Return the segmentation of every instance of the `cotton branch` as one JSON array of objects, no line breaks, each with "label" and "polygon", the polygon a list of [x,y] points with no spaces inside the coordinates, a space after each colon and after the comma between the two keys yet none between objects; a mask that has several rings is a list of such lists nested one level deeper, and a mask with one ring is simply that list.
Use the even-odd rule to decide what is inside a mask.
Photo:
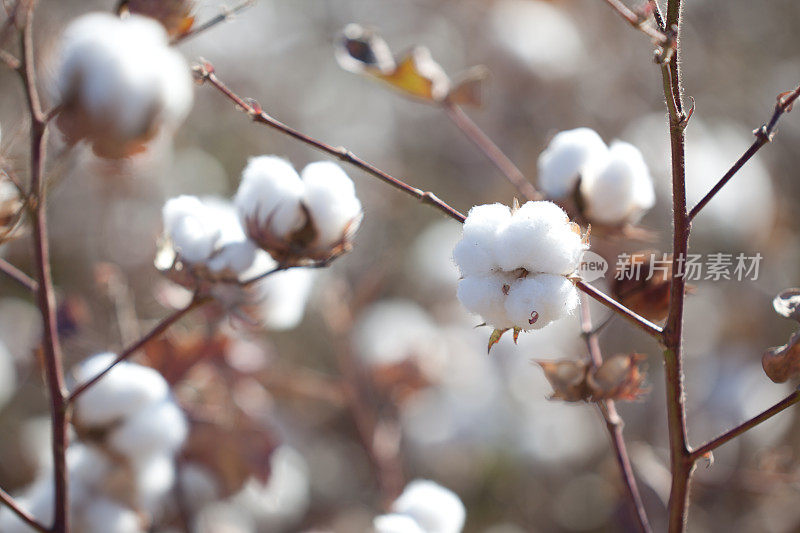
[{"label": "cotton branch", "polygon": [[35,293],[38,289],[38,283],[32,278],[4,259],[0,257],[0,271],[14,281],[24,288]]},{"label": "cotton branch", "polygon": [[800,96],[800,85],[794,90],[783,94],[778,97],[773,114],[769,122],[754,131],[756,139],[753,143],[728,171],[700,201],[694,206],[689,214],[690,222],[710,201],[763,146],[771,141],[774,137],[777,124],[782,115],[790,111],[794,103]]},{"label": "cotton branch", "polygon": [[[608,432],[619,468],[632,516],[636,520],[639,531],[643,533],[649,533],[651,530],[628,454],[623,434],[623,422],[617,411],[613,400],[599,400],[597,405]],[[603,358],[596,332],[593,327],[588,295],[584,292],[581,296],[580,310],[581,316],[581,326],[592,366],[596,368],[602,364]]]},{"label": "cotton branch", "polygon": [[31,527],[38,531],[45,533],[49,531],[45,526],[41,524],[29,513],[18,505],[16,501],[6,492],[2,489],[0,489],[0,502],[5,505],[23,521]]},{"label": "cotton branch", "polygon": [[654,43],[663,46],[671,46],[671,38],[658,28],[654,28],[646,23],[647,18],[642,14],[636,13],[619,0],[604,0],[607,4],[633,27],[650,37]]},{"label": "cotton branch", "polygon": [[484,153],[526,200],[533,201],[543,199],[542,194],[531,184],[520,170],[478,125],[474,123],[461,107],[454,103],[445,101],[442,105],[448,116],[463,133]]},{"label": "cotton branch", "polygon": [[207,82],[234,103],[239,108],[251,117],[253,121],[264,124],[280,132],[341,160],[362,170],[393,187],[406,193],[421,201],[438,209],[450,217],[460,222],[466,219],[464,215],[438,198],[435,194],[411,186],[358,157],[349,150],[343,147],[334,147],[311,137],[280,122],[269,115],[256,103],[246,101],[226,86],[216,75],[213,65],[206,61],[202,61],[193,68],[196,79],[201,82]]},{"label": "cotton branch", "polygon": [[581,280],[577,280],[575,284],[577,288],[600,303],[624,318],[650,335],[658,339],[662,339],[662,328],[651,322],[597,289]]},{"label": "cotton branch", "polygon": [[697,461],[719,447],[779,413],[797,403],[800,402],[800,390],[796,390],[786,398],[752,418],[740,424],[734,428],[692,451],[691,456],[693,461]]}]

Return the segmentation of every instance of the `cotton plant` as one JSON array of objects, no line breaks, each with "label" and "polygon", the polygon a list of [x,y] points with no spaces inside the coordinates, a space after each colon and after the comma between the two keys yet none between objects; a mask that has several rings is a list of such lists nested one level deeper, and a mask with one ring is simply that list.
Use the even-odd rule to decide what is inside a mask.
[{"label": "cotton plant", "polygon": [[597,132],[589,128],[578,128],[557,133],[538,158],[539,184],[543,192],[553,200],[574,199],[582,216],[590,223],[612,226],[619,226],[637,223],[641,218],[655,203],[655,194],[650,172],[641,152],[632,144],[617,140],[607,146]]},{"label": "cotton plant", "polygon": [[243,172],[241,182],[235,198],[235,204],[247,236],[281,264],[301,264],[308,261],[325,261],[348,251],[352,245],[351,241],[363,218],[362,208],[352,181],[336,163],[325,161],[310,163],[299,175],[288,161],[274,156],[262,156],[251,159]]},{"label": "cotton plant", "polygon": [[[174,463],[176,455],[187,436],[188,424],[182,411],[172,398],[168,384],[155,369],[128,362],[120,362],[76,400],[73,424],[77,440],[70,445],[67,455],[71,494],[72,526],[75,530],[88,533],[139,533],[147,530],[148,524],[164,507],[163,499],[173,487],[175,476]],[[19,503],[37,518],[45,522],[52,519],[52,463],[46,463],[34,483],[20,494]],[[72,374],[77,381],[82,383],[94,378],[108,368],[116,356],[110,353],[92,356],[78,365]],[[11,533],[31,530],[6,508],[0,511],[0,530]]]},{"label": "cotton plant", "polygon": [[122,19],[110,14],[97,12],[84,15],[70,22],[63,34],[59,46],[59,60],[56,76],[56,91],[60,106],[57,122],[66,142],[70,145],[85,140],[97,155],[109,158],[122,158],[145,150],[148,141],[162,131],[172,132],[179,126],[190,110],[193,98],[192,82],[188,64],[177,51],[169,47],[169,37],[164,27],[153,19],[135,14]]},{"label": "cotton plant", "polygon": [[460,533],[464,526],[466,518],[466,511],[462,502],[455,493],[433,481],[419,479],[410,482],[405,488],[402,493],[391,505],[391,513],[376,517],[374,521],[374,533]]},{"label": "cotton plant", "polygon": [[555,321],[571,315],[578,305],[578,292],[571,278],[578,270],[582,254],[588,246],[579,226],[571,221],[564,210],[552,202],[535,201],[513,209],[499,203],[476,206],[471,209],[464,223],[462,238],[454,249],[453,256],[461,274],[457,294],[459,300],[471,312],[481,316],[485,323],[496,330],[491,344],[496,341],[497,332],[513,329],[516,335],[521,331],[540,329]]}]

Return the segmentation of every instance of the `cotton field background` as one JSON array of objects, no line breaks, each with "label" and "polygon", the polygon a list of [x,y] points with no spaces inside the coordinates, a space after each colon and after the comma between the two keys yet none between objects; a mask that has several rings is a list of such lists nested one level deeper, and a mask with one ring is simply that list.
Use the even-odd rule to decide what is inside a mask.
[{"label": "cotton field background", "polygon": [[[594,403],[557,400],[543,369],[549,361],[586,358],[575,287],[567,279],[587,242],[609,262],[609,272],[592,286],[610,294],[619,255],[672,251],[669,135],[662,81],[650,41],[600,0],[260,0],[173,47],[151,44],[165,75],[147,79],[137,64],[119,75],[145,103],[102,106],[97,92],[80,101],[77,88],[118,78],[102,75],[92,82],[90,53],[113,36],[146,53],[141,34],[103,17],[70,26],[77,17],[94,12],[115,13],[115,1],[39,0],[33,28],[40,93],[45,110],[72,94],[52,123],[45,176],[57,320],[68,390],[87,382],[170,313],[192,301],[185,276],[199,276],[215,301],[186,315],[75,399],[68,454],[72,532],[269,532],[488,533],[637,531],[603,419]],[[462,107],[535,186],[554,198],[562,181],[547,182],[541,157],[558,133],[588,127],[602,147],[634,153],[644,186],[616,216],[615,197],[598,200],[586,183],[579,210],[595,223],[590,234],[561,238],[560,248],[505,262],[506,296],[531,270],[566,307],[533,315],[523,303],[501,305],[502,317],[485,310],[480,284],[457,295],[460,278],[496,275],[473,268],[477,258],[457,253],[463,225],[363,172],[297,141],[254,121],[210,85],[208,68],[249,106],[330,145],[341,147],[464,213],[482,204],[526,205],[523,197],[450,119],[444,107],[408,97],[342,57],[342,33],[352,23],[381,37],[395,56],[422,45],[453,80],[484,65],[482,105]],[[800,225],[797,220],[800,116],[783,116],[773,142],[757,154],[693,221],[691,253],[762,256],[758,273],[746,279],[692,279],[685,307],[684,366],[690,443],[700,445],[787,397],[798,382],[773,383],[761,367],[764,350],[784,344],[797,327],[773,311],[774,295],[800,283]],[[800,82],[800,4],[794,1],[699,0],[684,3],[680,58],[687,105],[694,109],[686,130],[688,204],[694,206],[753,142],[753,131],[770,119],[777,97]],[[800,530],[800,416],[790,408],[697,462],[688,531],[781,532]],[[50,409],[43,373],[42,322],[30,292],[0,273],[0,486],[46,524],[53,520]],[[661,346],[593,300],[591,309],[605,356],[637,353],[636,365],[646,376],[627,401],[618,403],[630,460],[653,531],[667,531],[670,461]],[[3,167],[29,180],[29,118],[18,76],[4,65],[0,69],[0,151]],[[32,227],[24,221],[0,247],[0,258],[33,276]],[[237,5],[198,0],[192,10],[196,26]],[[302,265],[259,280],[246,296],[217,282],[251,283],[252,277],[289,263]],[[33,531],[6,508],[0,512],[0,532]],[[125,137],[142,115],[158,121],[158,130]],[[546,223],[567,235],[571,228],[559,209]],[[568,267],[527,265],[563,253]],[[275,197],[290,198],[296,210],[277,213]],[[622,222],[638,225],[632,233],[602,231]],[[509,332],[491,347],[493,328],[531,329]],[[75,66],[64,67],[66,45],[74,46]],[[5,194],[0,186],[0,222],[6,225]],[[96,132],[97,123],[134,123]],[[17,53],[15,38],[1,44]],[[160,98],[148,107],[148,90]]]}]

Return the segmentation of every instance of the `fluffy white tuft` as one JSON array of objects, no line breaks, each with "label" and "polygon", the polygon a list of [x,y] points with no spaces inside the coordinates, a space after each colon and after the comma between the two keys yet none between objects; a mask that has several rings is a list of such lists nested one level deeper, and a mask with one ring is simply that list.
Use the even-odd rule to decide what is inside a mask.
[{"label": "fluffy white tuft", "polygon": [[373,520],[374,533],[426,533],[411,516],[394,513],[378,516]]},{"label": "fluffy white tuft", "polygon": [[194,196],[183,195],[167,201],[162,210],[165,234],[171,241],[178,255],[189,263],[200,263],[208,260],[214,251],[221,236],[221,228],[206,205]]},{"label": "fluffy white tuft", "polygon": [[580,185],[580,191],[586,205],[586,216],[590,219],[601,223],[614,225],[626,222],[636,222],[646,210],[650,209],[655,203],[654,190],[649,170],[640,151],[633,145],[619,141],[611,143],[605,164],[587,167]]},{"label": "fluffy white tuft", "polygon": [[308,209],[317,231],[321,246],[329,246],[338,242],[345,233],[352,234],[358,227],[360,223],[362,210],[360,202],[356,195],[353,182],[340,166],[332,162],[325,161],[308,164],[302,172],[302,178],[306,188],[303,203]]},{"label": "fluffy white tuft", "polygon": [[156,454],[175,452],[182,444],[188,434],[188,425],[182,410],[170,399],[148,406],[138,412],[113,429],[107,438],[108,445],[117,452],[122,454],[134,460]]},{"label": "fluffy white tuft", "polygon": [[427,533],[459,533],[463,528],[466,517],[466,512],[463,504],[456,494],[432,481],[426,480],[415,480],[408,484],[401,495],[392,506],[392,511],[409,516]]},{"label": "fluffy white tuft", "polygon": [[[96,383],[77,398],[75,408],[75,418],[79,423],[88,427],[105,426],[134,415],[151,404],[163,401],[168,397],[168,385],[162,376],[154,369],[127,362],[121,362],[113,368]],[[78,365],[74,372],[76,382],[81,383],[94,377],[110,365],[115,358],[115,354],[107,353],[93,356]]]},{"label": "fluffy white tuft", "polygon": [[499,230],[507,224],[511,217],[510,209],[502,204],[496,203],[494,204],[482,205],[471,208],[463,226],[463,235],[453,252],[454,259],[463,276],[467,276],[487,272],[497,266],[492,247]]},{"label": "fluffy white tuft", "polygon": [[457,293],[457,297],[465,308],[471,312],[480,315],[486,323],[498,329],[504,329],[514,326],[506,311],[505,304],[506,293],[514,278],[510,274],[491,273],[466,277],[459,281]]},{"label": "fluffy white tuft", "polygon": [[250,159],[243,172],[241,182],[235,198],[235,204],[243,224],[246,228],[249,220],[265,226],[276,236],[285,238],[292,232],[301,228],[306,220],[300,204],[305,188],[298,174],[289,162],[276,156],[261,156]]},{"label": "fluffy white tuft", "polygon": [[599,135],[590,128],[584,127],[560,132],[555,135],[538,159],[538,179],[540,188],[548,197],[556,199],[565,198],[573,191],[583,171],[584,167],[598,160],[606,158],[607,147]]},{"label": "fluffy white tuft", "polygon": [[518,279],[510,287],[505,303],[505,308],[509,318],[514,324],[523,329],[540,329],[557,320],[571,315],[577,306],[579,297],[576,288],[572,282],[563,276],[548,274],[541,274],[531,277]]},{"label": "fluffy white tuft", "polygon": [[142,533],[144,529],[140,517],[135,511],[109,499],[103,497],[94,499],[82,508],[80,513],[75,518],[78,523],[77,530],[86,533]]}]

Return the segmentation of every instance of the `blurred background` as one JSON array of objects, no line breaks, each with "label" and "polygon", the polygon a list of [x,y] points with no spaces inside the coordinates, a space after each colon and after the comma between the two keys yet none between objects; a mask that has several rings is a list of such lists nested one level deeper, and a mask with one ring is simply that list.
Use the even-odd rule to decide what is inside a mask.
[{"label": "blurred background", "polygon": [[[217,420],[233,438],[227,453],[192,445],[178,465],[187,512],[195,531],[368,531],[373,518],[408,479],[430,478],[456,492],[467,506],[467,532],[627,531],[632,528],[607,435],[594,406],[547,400],[552,391],[532,359],[585,357],[577,319],[522,335],[517,346],[507,337],[486,356],[488,332],[454,298],[458,274],[449,257],[460,232],[458,223],[348,167],[366,214],[353,251],[322,272],[278,285],[264,310],[266,327],[254,328],[207,311],[182,322],[140,360],[153,365],[203,352],[200,362],[174,379],[174,390],[192,419]],[[656,183],[657,205],[642,221],[655,241],[592,242],[614,252],[644,249],[668,250],[671,241],[667,128],[660,76],[648,38],[630,28],[601,0],[260,0],[254,7],[179,46],[188,61],[207,58],[233,91],[256,100],[274,117],[334,146],[341,145],[414,186],[431,191],[464,213],[474,204],[511,201],[516,192],[437,107],[410,100],[377,83],[342,70],[334,59],[334,42],[350,21],[377,28],[395,53],[423,44],[452,77],[479,63],[491,71],[483,108],[466,110],[535,184],[537,157],[555,132],[582,126],[594,127],[607,142],[619,138],[641,147]],[[153,266],[164,200],[179,194],[230,198],[249,156],[284,155],[299,169],[322,155],[248,119],[211,88],[197,86],[192,114],[174,139],[157,141],[147,153],[122,162],[99,161],[87,148],[67,151],[53,137],[49,165],[53,259],[68,366],[98,352],[119,350],[181,300]],[[794,384],[774,385],[760,369],[763,350],[786,342],[794,325],[772,312],[771,300],[780,290],[800,283],[800,225],[797,220],[800,120],[791,113],[780,122],[778,135],[695,220],[691,251],[763,254],[758,281],[699,281],[687,302],[685,363],[690,440],[696,446],[787,396]],[[697,102],[687,133],[689,202],[698,200],[752,142],[752,131],[770,118],[776,95],[800,83],[800,4],[794,1],[698,0],[686,4],[682,62],[686,94]],[[800,412],[793,408],[716,451],[713,466],[698,465],[688,531],[785,532],[800,530]],[[47,408],[34,351],[41,326],[27,293],[0,277],[0,486],[11,491],[26,485],[47,454]],[[601,335],[605,355],[635,351],[646,354],[649,392],[639,401],[620,405],[629,450],[654,530],[664,531],[669,479],[662,367],[658,345],[626,323],[614,319]],[[41,0],[35,28],[46,100],[60,29],[73,17],[92,10],[112,10],[111,1]],[[19,81],[5,68],[0,70],[2,153],[24,176],[27,133]],[[29,239],[24,236],[0,249],[10,262],[30,272]],[[199,0],[196,19],[203,21],[220,13],[222,2]],[[153,531],[171,531],[181,514],[173,509]],[[608,313],[592,308],[597,323]]]}]

